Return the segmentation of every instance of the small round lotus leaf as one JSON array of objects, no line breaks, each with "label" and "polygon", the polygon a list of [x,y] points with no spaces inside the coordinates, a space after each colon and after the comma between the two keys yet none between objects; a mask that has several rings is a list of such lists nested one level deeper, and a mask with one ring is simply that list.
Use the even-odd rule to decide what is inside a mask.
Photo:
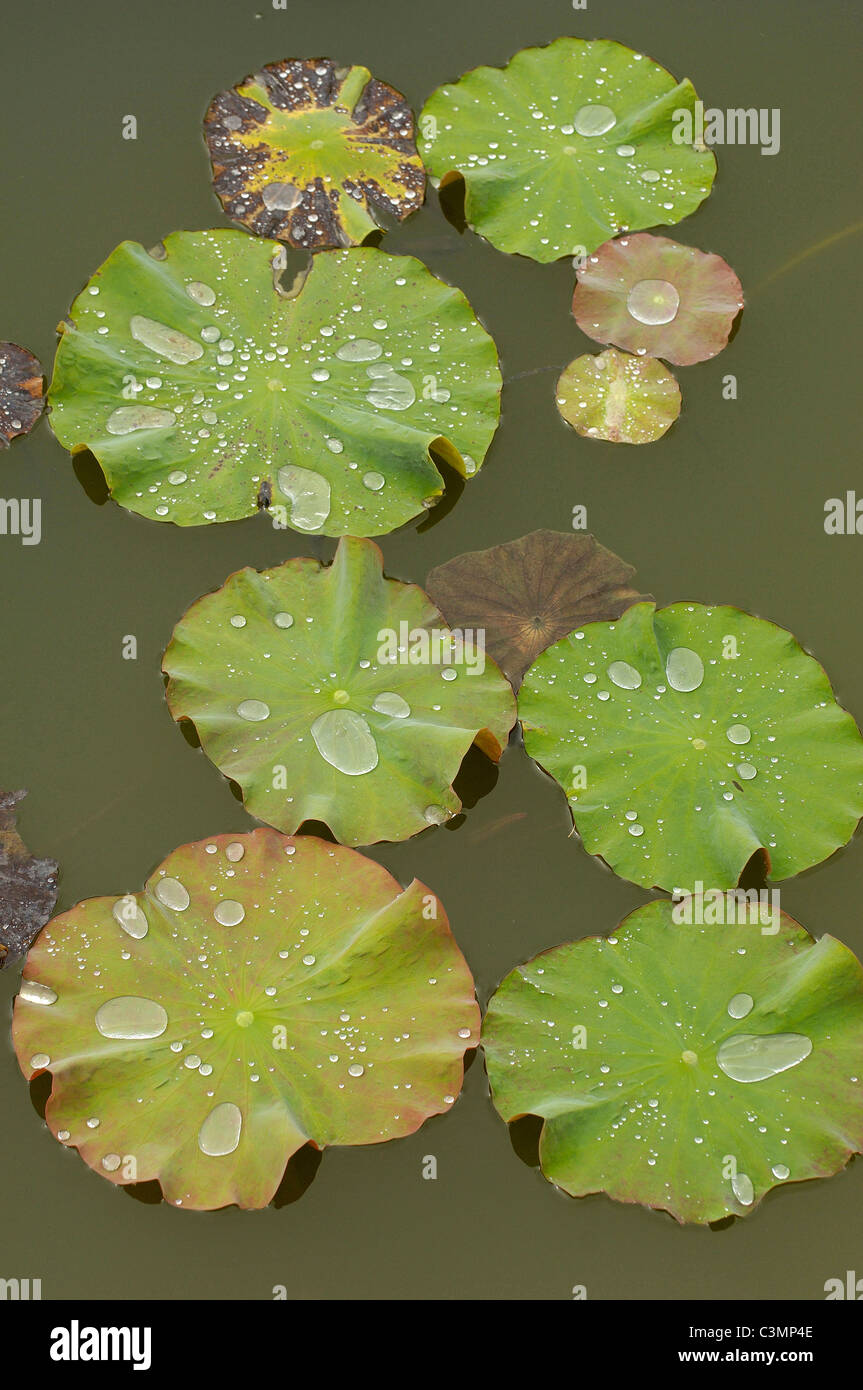
[{"label": "small round lotus leaf", "polygon": [[680,1222],[706,1223],[749,1212],[776,1184],[832,1175],[863,1147],[863,967],[849,949],[828,935],[817,941],[784,913],[772,918],[736,903],[710,924],[715,902],[707,895],[690,906],[689,922],[667,901],[652,902],[629,915],[609,937],[592,937],[549,950],[509,974],[491,1000],[482,1031],[494,1104],[506,1122],[530,1113],[544,1118],[539,1155],[544,1176],[573,1197],[596,1192],[670,1212]]},{"label": "small round lotus leaf", "polygon": [[364,66],[341,67],[330,59],[292,59],[268,65],[212,100],[203,125],[213,167],[215,189],[228,215],[261,236],[277,236],[292,246],[314,249],[355,245],[388,221],[404,219],[423,204],[426,175],[416,149],[413,113],[401,93],[374,78]]},{"label": "small round lotus leaf", "polygon": [[688,79],[679,83],[653,60],[612,41],[563,37],[544,47],[523,49],[503,68],[479,67],[433,93],[422,112],[420,149],[433,182],[441,187],[460,175],[465,182],[465,214],[469,224],[501,251],[521,253],[541,262],[589,253],[619,231],[677,222],[695,210],[709,193],[715,172],[713,153],[674,140],[676,113],[693,111],[697,95]]},{"label": "small round lotus leaf", "polygon": [[29,432],[43,411],[43,369],[38,360],[27,350],[11,342],[0,342],[0,448],[7,447],[13,438]]},{"label": "small round lotus leaf", "polygon": [[451,784],[473,742],[497,761],[517,713],[511,687],[472,634],[452,634],[421,588],[383,577],[381,552],[373,542],[345,537],[328,569],[311,559],[295,559],[261,573],[247,568],[231,576],[221,589],[195,603],[177,625],[162,665],[170,678],[166,697],[174,718],[193,720],[206,754],[241,790],[250,813],[290,834],[306,820],[325,822],[341,843],[358,844],[405,839],[456,814],[462,805]]},{"label": "small round lotus leaf", "polygon": [[573,299],[573,313],[581,330],[596,341],[612,343],[631,352],[660,357],[679,365],[688,365],[713,357],[726,346],[734,319],[743,307],[743,294],[739,279],[722,258],[675,242],[667,238],[643,233],[611,240],[597,250],[577,273],[578,282]]},{"label": "small round lotus leaf", "polygon": [[566,791],[577,829],[588,851],[602,857],[618,874],[644,886],[695,891],[699,881],[710,887],[734,887],[751,856],[763,850],[774,879],[785,879],[821,861],[850,839],[863,813],[863,742],[853,717],[838,705],[825,672],[786,630],[736,609],[680,603],[657,611],[649,604],[633,605],[614,623],[593,623],[545,651],[526,674],[518,700],[527,751]]},{"label": "small round lotus leaf", "polygon": [[583,437],[613,442],[640,444],[653,442],[662,437],[678,417],[681,409],[681,393],[675,378],[661,363],[650,357],[638,357],[609,349],[596,356],[586,354],[576,359],[566,367],[557,384],[557,406],[562,417]]},{"label": "small round lotus leaf", "polygon": [[500,379],[495,347],[460,292],[434,278],[419,261],[366,248],[319,254],[303,282],[286,296],[272,273],[284,263],[284,248],[236,230],[174,233],[156,257],[132,241],[119,245],[79,296],[62,331],[50,393],[52,427],[61,443],[74,452],[88,447],[99,460],[117,502],[154,520],[193,525],[244,518],[268,507],[274,525],[327,536],[383,534],[421,514],[443,493],[443,480],[429,453],[430,447],[468,478],[478,470],[498,423]]},{"label": "small round lotus leaf", "polygon": [[307,836],[291,840],[267,828],[247,834],[221,835],[176,849],[153,874],[141,893],[88,899],[49,923],[30,952],[12,1026],[15,1046],[25,1077],[50,1070],[54,1084],[45,1115],[51,1132],[115,1185],[158,1179],[168,1202],[191,1209],[265,1206],[276,1192],[290,1156],[303,1146],[374,1144],[413,1133],[430,1115],[448,1111],[461,1088],[464,1050],[476,1045],[480,1023],[473,982],[437,898],[416,880],[404,891],[387,871],[357,853]]}]

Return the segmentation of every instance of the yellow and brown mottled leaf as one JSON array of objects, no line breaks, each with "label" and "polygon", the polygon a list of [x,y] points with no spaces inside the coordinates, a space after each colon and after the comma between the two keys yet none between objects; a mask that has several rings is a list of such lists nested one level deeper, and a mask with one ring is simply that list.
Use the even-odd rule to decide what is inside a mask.
[{"label": "yellow and brown mottled leaf", "polygon": [[43,369],[37,358],[25,349],[11,342],[1,342],[0,347],[0,448],[7,447],[13,438],[29,432],[43,411]]},{"label": "yellow and brown mottled leaf", "polygon": [[295,247],[314,250],[359,244],[386,221],[401,221],[423,204],[426,174],[416,150],[414,116],[402,93],[372,77],[364,66],[341,67],[330,59],[288,59],[265,67],[212,99],[203,127],[214,171],[214,187],[228,215],[258,235],[278,238]]}]

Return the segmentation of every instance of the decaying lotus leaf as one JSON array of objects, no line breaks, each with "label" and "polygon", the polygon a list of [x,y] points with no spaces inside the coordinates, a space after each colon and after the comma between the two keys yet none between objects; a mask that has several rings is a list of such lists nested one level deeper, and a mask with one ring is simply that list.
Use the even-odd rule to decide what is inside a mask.
[{"label": "decaying lotus leaf", "polygon": [[630,605],[646,598],[629,585],[636,571],[589,534],[538,530],[524,537],[483,551],[465,553],[429,572],[425,588],[453,628],[483,630],[486,650],[517,688],[527,668],[545,648],[586,623],[618,617]]},{"label": "decaying lotus leaf", "polygon": [[3,341],[0,345],[0,448],[7,447],[13,438],[30,431],[43,410],[43,369],[38,360],[28,351],[13,343]]},{"label": "decaying lotus leaf", "polygon": [[295,247],[317,249],[357,245],[387,221],[403,220],[423,204],[426,174],[416,149],[413,113],[404,97],[360,66],[340,67],[330,59],[291,59],[265,66],[236,87],[215,96],[205,117],[204,130],[213,166],[215,189],[228,215],[260,236],[277,237]]},{"label": "decaying lotus leaf", "polygon": [[27,793],[22,791],[0,793],[0,970],[24,956],[33,940],[51,916],[57,896],[58,865],[54,860],[36,858],[29,853],[17,830],[15,807]]}]

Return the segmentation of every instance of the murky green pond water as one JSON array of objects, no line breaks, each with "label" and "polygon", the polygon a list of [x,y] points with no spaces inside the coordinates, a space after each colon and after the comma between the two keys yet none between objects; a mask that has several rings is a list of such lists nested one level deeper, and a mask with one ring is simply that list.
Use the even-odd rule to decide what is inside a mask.
[{"label": "murky green pond water", "polygon": [[[781,108],[781,152],[769,158],[750,147],[721,149],[714,195],[675,234],[725,257],[742,278],[748,304],[738,334],[720,359],[679,371],[685,411],[669,437],[633,450],[578,439],[556,415],[553,386],[561,366],[589,347],[568,313],[574,275],[568,261],[545,267],[500,253],[446,221],[435,198],[384,245],[416,256],[465,292],[499,345],[505,379],[503,423],[481,474],[435,525],[382,539],[388,573],[417,582],[445,559],[544,527],[567,530],[574,505],[586,505],[590,531],[638,567],[639,584],[664,603],[682,599],[736,604],[788,627],[827,667],[841,702],[863,721],[863,655],[857,610],[863,539],[824,535],[824,503],[857,483],[857,323],[848,303],[861,239],[846,232],[856,220],[859,11],[847,3],[594,0],[580,13],[566,0],[439,0],[433,4],[292,0],[285,14],[262,0],[153,0],[147,5],[49,3],[8,11],[0,59],[2,234],[0,333],[52,361],[55,325],[91,272],[124,237],[151,245],[172,229],[226,225],[211,189],[199,122],[210,96],[268,60],[322,54],[364,63],[420,106],[433,87],[481,62],[502,63],[518,48],[566,34],[617,39],[691,78],[709,106]],[[475,1060],[454,1112],[396,1144],[329,1151],[301,1199],[259,1212],[184,1213],[115,1191],[47,1135],[6,1040],[1,1064],[0,1277],[41,1277],[44,1297],[268,1298],[279,1283],[291,1298],[564,1298],[585,1284],[590,1298],[822,1298],[825,1280],[863,1267],[863,1162],[831,1180],[772,1193],[751,1218],[721,1230],[677,1229],[670,1218],[597,1198],[567,1200],[520,1159],[490,1104],[481,1059]],[[134,889],[175,845],[252,825],[213,765],[185,742],[165,707],[159,659],[175,622],[191,601],[246,563],[260,568],[303,553],[329,558],[335,546],[255,521],[185,530],[149,523],[106,502],[85,461],[74,467],[44,425],[0,459],[0,494],[43,499],[43,538],[38,547],[0,536],[1,787],[29,787],[19,824],[31,849],[62,861],[61,909],[87,896]],[[562,940],[607,930],[646,898],[578,848],[562,793],[512,746],[495,782],[456,826],[369,851],[405,884],[415,875],[439,892],[484,1000],[513,965]],[[783,907],[816,934],[830,932],[863,953],[863,848],[859,836],[845,852],[782,888]],[[138,142],[120,139],[124,114],[138,116]],[[139,660],[121,659],[124,635],[138,636]],[[722,400],[722,376],[738,376],[738,400]],[[0,976],[7,1017],[18,972]],[[438,1180],[422,1180],[424,1155],[438,1158]]]}]

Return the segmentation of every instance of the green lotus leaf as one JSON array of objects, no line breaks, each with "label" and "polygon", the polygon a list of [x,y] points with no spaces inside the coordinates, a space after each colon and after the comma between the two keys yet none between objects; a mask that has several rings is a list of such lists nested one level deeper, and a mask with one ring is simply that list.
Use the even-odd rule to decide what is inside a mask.
[{"label": "green lotus leaf", "polygon": [[88,899],[52,921],[31,950],[15,1009],[13,1035],[19,1062],[27,1078],[49,1070],[54,1081],[45,1116],[52,1133],[115,1184],[158,1179],[168,1202],[192,1209],[265,1206],[276,1192],[290,1156],[303,1146],[372,1144],[413,1133],[431,1115],[448,1111],[461,1088],[464,1050],[475,1045],[480,1027],[473,982],[438,900],[416,880],[404,891],[385,869],[352,851],[306,836],[291,840],[265,828],[247,835],[223,835],[177,848],[149,879],[142,893]]},{"label": "green lotus leaf", "polygon": [[688,79],[679,83],[659,64],[613,41],[563,37],[545,47],[520,50],[503,69],[481,66],[434,92],[422,111],[420,149],[433,182],[441,187],[460,175],[465,184],[465,216],[471,227],[502,251],[521,253],[541,262],[590,253],[617,232],[676,223],[696,209],[710,191],[716,164],[711,152],[675,140],[675,113],[694,111],[696,93]]},{"label": "green lotus leaf", "polygon": [[461,803],[451,784],[474,741],[496,762],[516,717],[512,689],[494,664],[485,658],[480,635],[452,633],[421,588],[383,577],[381,552],[373,542],[344,538],[330,568],[302,557],[261,573],[248,568],[231,576],[220,590],[197,601],[176,626],[162,665],[169,678],[167,701],[175,720],[193,720],[205,752],[225,775],[240,785],[248,812],[290,834],[306,820],[326,823],[339,841],[350,845],[404,839],[459,812]]},{"label": "green lotus leaf", "polygon": [[33,427],[43,410],[43,369],[38,360],[27,350],[11,342],[0,342],[0,448],[7,447],[15,437],[28,433]]},{"label": "green lotus leaf", "polygon": [[783,912],[767,929],[737,904],[722,926],[680,923],[670,902],[657,900],[631,913],[609,937],[593,937],[553,948],[510,973],[492,998],[483,1024],[483,1043],[495,1107],[507,1122],[529,1113],[544,1119],[540,1143],[541,1170],[550,1181],[574,1197],[604,1191],[615,1199],[667,1210],[680,1222],[706,1223],[749,1212],[776,1184],[832,1175],[863,1147],[863,967],[850,950],[829,935],[817,941]]},{"label": "green lotus leaf", "polygon": [[786,630],[734,608],[680,603],[657,611],[651,603],[634,605],[615,623],[593,623],[545,651],[525,676],[518,703],[528,753],[565,788],[583,845],[626,878],[643,885],[694,892],[699,881],[711,888],[734,887],[750,857],[762,850],[774,879],[785,879],[821,861],[850,839],[863,812],[863,741],[852,716],[838,705],[823,669]]},{"label": "green lotus leaf", "polygon": [[214,98],[205,116],[204,131],[213,166],[215,189],[228,215],[261,236],[275,236],[296,247],[317,249],[358,244],[388,220],[402,220],[423,204],[426,174],[416,149],[413,113],[401,93],[374,78],[364,66],[341,67],[330,59],[287,60],[270,65]]},{"label": "green lotus leaf", "polygon": [[609,349],[598,355],[582,355],[567,366],[558,381],[556,401],[561,416],[583,437],[632,444],[651,443],[662,437],[678,417],[681,409],[681,393],[675,378],[668,369],[652,357],[639,357]]},{"label": "green lotus leaf", "polygon": [[466,553],[430,571],[425,582],[428,593],[452,627],[478,629],[485,632],[485,648],[517,688],[525,672],[544,648],[587,622],[619,617],[628,605],[648,598],[628,585],[636,571],[588,533],[563,533],[540,529],[524,537],[481,551]]},{"label": "green lotus leaf", "polygon": [[119,504],[150,518],[185,525],[240,519],[268,506],[277,523],[321,535],[380,534],[408,522],[443,493],[443,478],[430,459],[430,448],[468,477],[478,469],[498,423],[500,382],[496,350],[461,293],[433,277],[420,262],[366,248],[318,255],[301,286],[285,296],[274,281],[273,268],[283,264],[284,252],[277,244],[231,230],[171,234],[156,258],[133,241],[120,244],[76,300],[62,331],[49,398],[54,432],[67,449],[92,449]]},{"label": "green lotus leaf", "polygon": [[580,329],[596,341],[613,343],[631,352],[663,358],[678,365],[688,365],[711,358],[727,345],[734,319],[743,307],[743,291],[738,277],[722,258],[659,236],[643,233],[612,240],[598,249],[578,271],[572,309]]}]

